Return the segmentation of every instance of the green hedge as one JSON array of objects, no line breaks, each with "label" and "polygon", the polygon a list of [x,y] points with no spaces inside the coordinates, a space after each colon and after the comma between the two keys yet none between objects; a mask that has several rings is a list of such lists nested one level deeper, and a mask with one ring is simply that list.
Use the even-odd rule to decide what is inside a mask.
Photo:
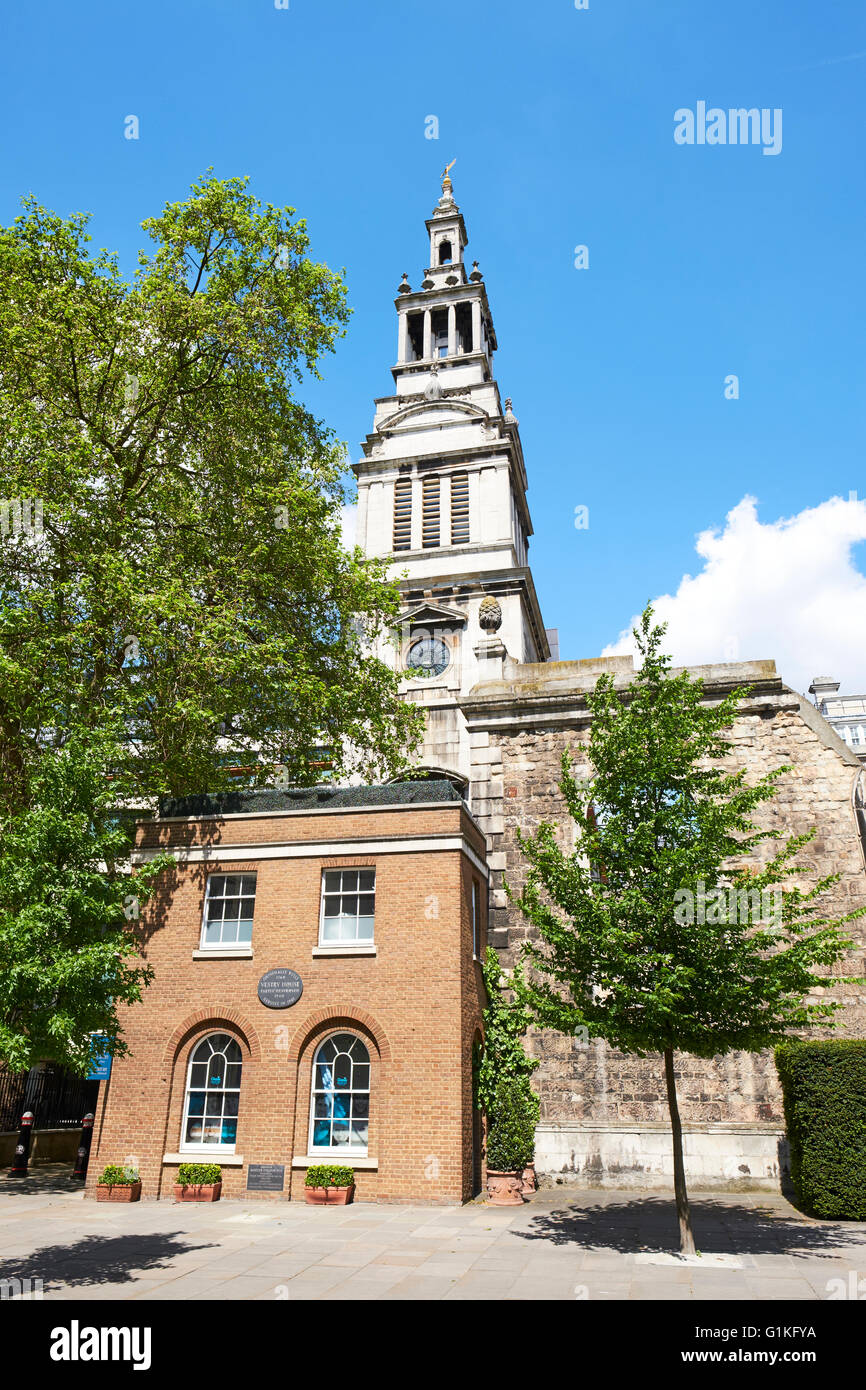
[{"label": "green hedge", "polygon": [[351,1168],[335,1165],[316,1165],[307,1169],[305,1181],[305,1187],[348,1187],[354,1184],[354,1172]]},{"label": "green hedge", "polygon": [[786,1126],[790,1148],[792,1183],[799,1203],[805,1211],[818,1217],[866,1220],[866,1040],[833,1040],[823,1041],[792,1040],[776,1047],[775,1059],[783,1091]]},{"label": "green hedge", "polygon": [[214,1185],[221,1181],[221,1166],[216,1164],[198,1163],[181,1163],[178,1170],[178,1183],[185,1186]]}]

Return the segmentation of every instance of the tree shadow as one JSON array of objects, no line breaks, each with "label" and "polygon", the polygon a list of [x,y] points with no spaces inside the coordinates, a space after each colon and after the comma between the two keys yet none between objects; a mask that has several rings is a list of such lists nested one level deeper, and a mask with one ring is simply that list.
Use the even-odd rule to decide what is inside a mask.
[{"label": "tree shadow", "polygon": [[[691,1212],[697,1250],[715,1254],[777,1254],[813,1258],[860,1246],[866,1255],[866,1227],[833,1222],[816,1222],[769,1207],[740,1206],[702,1198],[691,1200]],[[674,1200],[643,1197],[630,1201],[575,1205],[533,1216],[527,1228],[513,1232],[523,1239],[627,1253],[645,1252],[679,1252],[678,1224]]]},{"label": "tree shadow", "polygon": [[213,1248],[215,1243],[176,1243],[183,1232],[131,1234],[123,1236],[87,1236],[71,1244],[42,1247],[24,1256],[0,1260],[0,1286],[5,1280],[42,1278],[44,1293],[63,1286],[124,1284],[131,1281],[133,1273],[140,1275],[150,1270],[166,1270],[172,1258],[193,1250]]}]

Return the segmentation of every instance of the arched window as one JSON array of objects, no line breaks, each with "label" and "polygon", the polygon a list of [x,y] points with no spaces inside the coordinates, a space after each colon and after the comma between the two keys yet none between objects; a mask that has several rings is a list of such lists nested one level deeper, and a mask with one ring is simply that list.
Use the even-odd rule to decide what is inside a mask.
[{"label": "arched window", "polygon": [[358,1155],[367,1154],[370,1089],[370,1059],[368,1049],[358,1037],[348,1033],[338,1033],[327,1038],[318,1048],[313,1062],[311,1095],[310,1152],[351,1151]]},{"label": "arched window", "polygon": [[440,243],[439,252],[439,266],[450,264],[452,260],[452,246],[450,240],[445,239]]},{"label": "arched window", "polygon": [[242,1054],[238,1043],[225,1033],[215,1033],[202,1040],[192,1052],[188,1070],[181,1147],[216,1146],[233,1151],[235,1147],[242,1064]]}]

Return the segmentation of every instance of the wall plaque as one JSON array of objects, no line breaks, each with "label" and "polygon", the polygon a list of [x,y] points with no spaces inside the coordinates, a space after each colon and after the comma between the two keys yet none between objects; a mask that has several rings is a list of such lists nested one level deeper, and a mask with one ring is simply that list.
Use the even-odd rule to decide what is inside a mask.
[{"label": "wall plaque", "polygon": [[282,1009],[292,1006],[300,999],[303,989],[303,983],[301,978],[293,969],[280,968],[267,971],[258,982],[258,998],[267,1008]]},{"label": "wall plaque", "polygon": [[283,1191],[284,1187],[285,1169],[284,1165],[268,1164],[249,1164],[247,1174],[246,1191]]}]

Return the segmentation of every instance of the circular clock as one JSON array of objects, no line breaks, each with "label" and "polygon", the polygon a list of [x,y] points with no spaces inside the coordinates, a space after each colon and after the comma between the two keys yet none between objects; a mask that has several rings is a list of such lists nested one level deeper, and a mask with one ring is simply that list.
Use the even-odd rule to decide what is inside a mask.
[{"label": "circular clock", "polygon": [[415,677],[431,679],[443,673],[450,663],[450,651],[448,645],[437,637],[425,637],[415,640],[410,646],[406,660],[406,668]]}]

